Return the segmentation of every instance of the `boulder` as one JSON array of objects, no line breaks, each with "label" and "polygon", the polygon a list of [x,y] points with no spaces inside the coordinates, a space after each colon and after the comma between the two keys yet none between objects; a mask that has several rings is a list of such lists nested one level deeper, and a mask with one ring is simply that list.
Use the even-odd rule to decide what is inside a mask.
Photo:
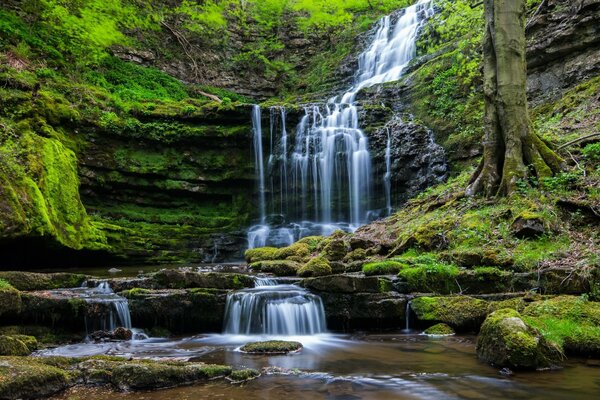
[{"label": "boulder", "polygon": [[320,256],[313,258],[309,261],[297,271],[298,276],[303,277],[312,277],[323,276],[332,274],[332,268],[328,259]]},{"label": "boulder", "polygon": [[24,342],[13,336],[0,335],[0,356],[25,356],[30,354],[32,352],[29,348]]},{"label": "boulder", "polygon": [[256,354],[286,354],[292,352],[296,352],[302,349],[302,344],[298,342],[292,341],[286,341],[275,340],[271,341],[264,341],[254,342],[248,343],[241,347],[240,350],[247,353]]},{"label": "boulder", "polygon": [[450,326],[458,332],[477,331],[487,315],[489,306],[488,302],[467,296],[450,296],[446,297],[420,297],[412,300],[410,308],[414,313],[419,324],[444,323]]},{"label": "boulder", "polygon": [[385,282],[390,283],[389,279],[374,277],[366,277],[358,275],[343,275],[331,275],[313,278],[304,279],[301,283],[302,286],[310,290],[333,293],[359,293],[363,292],[370,293],[380,293],[382,289],[382,283],[385,287]]},{"label": "boulder", "polygon": [[546,368],[561,362],[562,354],[558,347],[545,339],[540,332],[526,323],[517,311],[510,309],[501,309],[489,315],[483,324],[477,340],[477,354],[480,359],[497,367],[505,367],[513,369],[533,369]]},{"label": "boulder", "polygon": [[524,213],[516,218],[511,225],[511,229],[514,235],[518,238],[524,239],[525,238],[532,238],[537,237],[542,235],[546,232],[545,225],[543,219],[535,214]]},{"label": "boulder", "polygon": [[296,261],[288,260],[267,260],[265,261],[260,261],[252,263],[250,267],[253,271],[257,271],[274,274],[276,276],[295,276],[302,265]]},{"label": "boulder", "polygon": [[448,325],[443,323],[439,323],[428,328],[424,331],[425,334],[434,336],[445,335],[451,335],[455,334],[454,330],[449,326]]}]

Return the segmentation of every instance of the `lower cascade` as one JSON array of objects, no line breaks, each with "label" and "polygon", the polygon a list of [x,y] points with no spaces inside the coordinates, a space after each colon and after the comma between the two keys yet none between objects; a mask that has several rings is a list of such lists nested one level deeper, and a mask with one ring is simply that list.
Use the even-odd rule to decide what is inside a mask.
[{"label": "lower cascade", "polygon": [[326,326],[324,308],[320,297],[309,292],[295,285],[287,284],[277,284],[272,280],[264,280],[258,279],[254,288],[240,290],[228,295],[226,304],[224,334],[256,335],[281,335],[285,336],[304,335],[311,335],[326,332]]},{"label": "lower cascade", "polygon": [[82,297],[87,303],[103,303],[109,305],[109,312],[92,319],[86,317],[86,328],[89,333],[98,329],[106,331],[112,331],[119,327],[131,329],[132,327],[128,301],[127,299],[114,293],[107,281],[103,281],[93,288],[81,287]]}]

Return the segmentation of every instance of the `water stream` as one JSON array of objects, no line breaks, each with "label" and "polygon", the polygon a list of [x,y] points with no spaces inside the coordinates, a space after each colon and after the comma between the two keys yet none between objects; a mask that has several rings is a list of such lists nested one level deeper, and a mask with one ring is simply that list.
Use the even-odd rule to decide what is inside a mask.
[{"label": "water stream", "polygon": [[[365,87],[398,80],[416,53],[416,40],[418,31],[424,20],[433,14],[432,0],[421,0],[416,4],[407,8],[394,24],[389,15],[379,20],[376,31],[370,44],[360,56],[353,86],[344,92],[332,98],[324,105],[307,106],[294,134],[293,146],[286,130],[286,110],[280,106],[270,108],[269,153],[266,172],[264,166],[263,143],[265,139],[262,132],[261,109],[254,105],[252,115],[257,181],[259,197],[259,223],[248,230],[248,248],[264,246],[286,246],[303,236],[314,235],[327,235],[338,229],[353,231],[366,222],[375,214],[372,209],[374,196],[371,155],[368,138],[359,126],[358,109],[355,100],[357,93]],[[386,199],[384,212],[390,213],[392,208],[391,187],[391,141],[388,137],[386,153],[386,173],[383,178]],[[269,186],[265,187],[265,176],[269,176]],[[266,200],[265,189],[270,194]]]}]

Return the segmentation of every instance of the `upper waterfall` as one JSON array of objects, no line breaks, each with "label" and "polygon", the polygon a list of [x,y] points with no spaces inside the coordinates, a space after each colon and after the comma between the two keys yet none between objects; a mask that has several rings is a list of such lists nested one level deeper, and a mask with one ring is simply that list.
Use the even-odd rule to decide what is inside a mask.
[{"label": "upper waterfall", "polygon": [[[360,127],[355,96],[362,88],[399,79],[409,62],[416,54],[416,41],[418,30],[424,20],[433,13],[432,0],[419,0],[416,4],[405,9],[394,24],[390,16],[381,18],[369,46],[360,56],[354,84],[345,92],[332,98],[323,106],[307,106],[292,138],[288,137],[286,126],[286,113],[283,107],[273,107],[270,111],[269,155],[266,175],[269,176],[269,187],[265,188],[265,174],[263,170],[262,147],[263,139],[260,124],[260,111],[253,110],[254,144],[259,185],[259,206],[261,214],[260,224],[251,228],[248,235],[249,247],[288,245],[301,237],[314,234],[327,235],[338,229],[352,231],[369,221],[372,210],[373,184],[371,155],[368,138]],[[382,182],[386,189],[385,213],[391,211],[391,200],[389,191],[391,175],[389,169]],[[266,214],[280,216],[269,222],[264,213],[265,189],[269,193],[266,208]]]}]

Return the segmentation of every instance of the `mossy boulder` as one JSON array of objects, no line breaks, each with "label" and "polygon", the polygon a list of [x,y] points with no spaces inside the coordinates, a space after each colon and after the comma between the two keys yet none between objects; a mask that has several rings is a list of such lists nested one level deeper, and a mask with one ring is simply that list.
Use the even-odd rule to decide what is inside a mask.
[{"label": "mossy boulder", "polygon": [[58,367],[51,365],[52,360],[32,357],[0,357],[0,398],[5,399],[20,399],[46,397],[65,389],[73,383],[73,378],[76,374],[68,372]]},{"label": "mossy boulder", "polygon": [[428,328],[424,331],[425,334],[434,336],[437,335],[451,335],[455,334],[455,331],[448,325],[443,323],[439,323]]},{"label": "mossy boulder", "polygon": [[305,277],[313,277],[329,275],[333,274],[332,268],[329,262],[326,258],[320,256],[313,258],[309,261],[297,271],[298,276]]},{"label": "mossy boulder", "polygon": [[278,249],[274,254],[274,259],[284,259],[291,260],[299,262],[303,262],[307,259],[311,252],[307,243],[301,243],[297,242],[289,246]]},{"label": "mossy boulder", "polygon": [[230,382],[235,383],[240,383],[255,379],[261,375],[260,371],[250,368],[245,368],[247,369],[237,370],[233,371],[227,378]]},{"label": "mossy boulder", "polygon": [[447,251],[442,253],[442,259],[447,262],[465,267],[487,266],[506,267],[511,267],[514,263],[514,259],[504,250],[496,248],[478,247],[465,247]]},{"label": "mossy boulder", "polygon": [[0,317],[4,314],[15,314],[19,312],[21,308],[21,296],[18,290],[16,289],[10,284],[7,281],[0,279]]},{"label": "mossy boulder", "polygon": [[301,264],[295,261],[289,260],[268,260],[264,261],[260,261],[252,263],[249,267],[254,271],[274,274],[276,276],[295,276],[300,268]]},{"label": "mossy boulder", "polygon": [[185,270],[169,269],[165,269],[154,274],[152,278],[154,287],[158,289],[172,289],[195,288],[233,289],[238,289],[255,286],[252,278],[244,274],[209,272],[198,272]]},{"label": "mossy boulder", "polygon": [[395,275],[399,273],[402,269],[410,267],[405,263],[397,261],[391,260],[383,260],[381,261],[376,261],[363,264],[362,269],[363,273],[368,276],[379,275]]},{"label": "mossy boulder", "polygon": [[345,293],[349,294],[360,293],[380,293],[382,285],[380,281],[385,279],[383,278],[358,276],[356,275],[330,275],[304,279],[301,283],[302,286],[308,289],[320,292],[333,293]]},{"label": "mossy boulder", "polygon": [[275,259],[275,254],[279,249],[272,247],[262,247],[260,248],[255,248],[246,250],[244,254],[245,260],[249,263],[253,263],[258,261],[271,260]]},{"label": "mossy boulder", "polygon": [[324,236],[309,236],[302,238],[296,243],[306,244],[311,252],[313,252],[319,249],[320,245],[327,238]]},{"label": "mossy boulder", "polygon": [[2,335],[0,338],[0,356],[24,356],[28,355],[32,352],[27,345],[21,340],[16,337],[12,336],[8,336]]},{"label": "mossy boulder", "polygon": [[109,362],[105,369],[111,372],[110,381],[112,385],[120,390],[144,390],[171,387],[176,385],[187,384],[201,380],[206,380],[215,378],[221,376],[227,376],[232,372],[231,367],[219,365],[211,365],[195,363],[171,363],[138,361],[125,363],[119,362]]},{"label": "mossy boulder", "polygon": [[477,340],[477,354],[480,359],[497,367],[506,367],[514,369],[532,369],[545,368],[559,363],[562,358],[562,353],[558,347],[545,339],[538,330],[527,324],[516,310],[508,309],[501,309],[489,315],[483,324]]},{"label": "mossy boulder", "polygon": [[600,303],[589,301],[585,297],[565,296],[559,296],[553,298],[531,302],[524,309],[522,314],[527,323],[540,330],[546,338],[562,348],[566,354],[590,357],[600,357]]},{"label": "mossy boulder", "polygon": [[526,211],[517,216],[513,221],[511,225],[511,230],[516,237],[521,239],[537,237],[543,235],[546,231],[546,223],[541,215],[537,213],[529,211]]},{"label": "mossy boulder", "polygon": [[485,301],[466,296],[450,296],[446,297],[420,297],[411,301],[411,308],[420,323],[444,323],[450,326],[459,332],[472,331],[477,331],[484,320],[488,312],[488,303]]},{"label": "mossy boulder", "polygon": [[285,354],[298,351],[303,347],[301,343],[293,341],[284,341],[274,340],[272,341],[268,341],[252,342],[246,344],[240,348],[241,351],[253,354]]},{"label": "mossy boulder", "polygon": [[40,273],[17,271],[0,271],[0,279],[7,281],[9,283],[15,288],[21,291],[46,290],[78,287],[89,277],[83,274],[63,273]]},{"label": "mossy boulder", "polygon": [[351,250],[349,246],[343,237],[331,237],[326,243],[323,247],[321,251],[321,255],[325,258],[330,261],[339,261],[343,260],[347,253],[349,253]]},{"label": "mossy boulder", "polygon": [[456,266],[449,264],[436,263],[427,264],[416,264],[412,267],[403,269],[397,274],[401,279],[406,282],[408,290],[411,292],[449,294],[460,292],[460,289],[456,279],[459,275],[459,270]]}]

